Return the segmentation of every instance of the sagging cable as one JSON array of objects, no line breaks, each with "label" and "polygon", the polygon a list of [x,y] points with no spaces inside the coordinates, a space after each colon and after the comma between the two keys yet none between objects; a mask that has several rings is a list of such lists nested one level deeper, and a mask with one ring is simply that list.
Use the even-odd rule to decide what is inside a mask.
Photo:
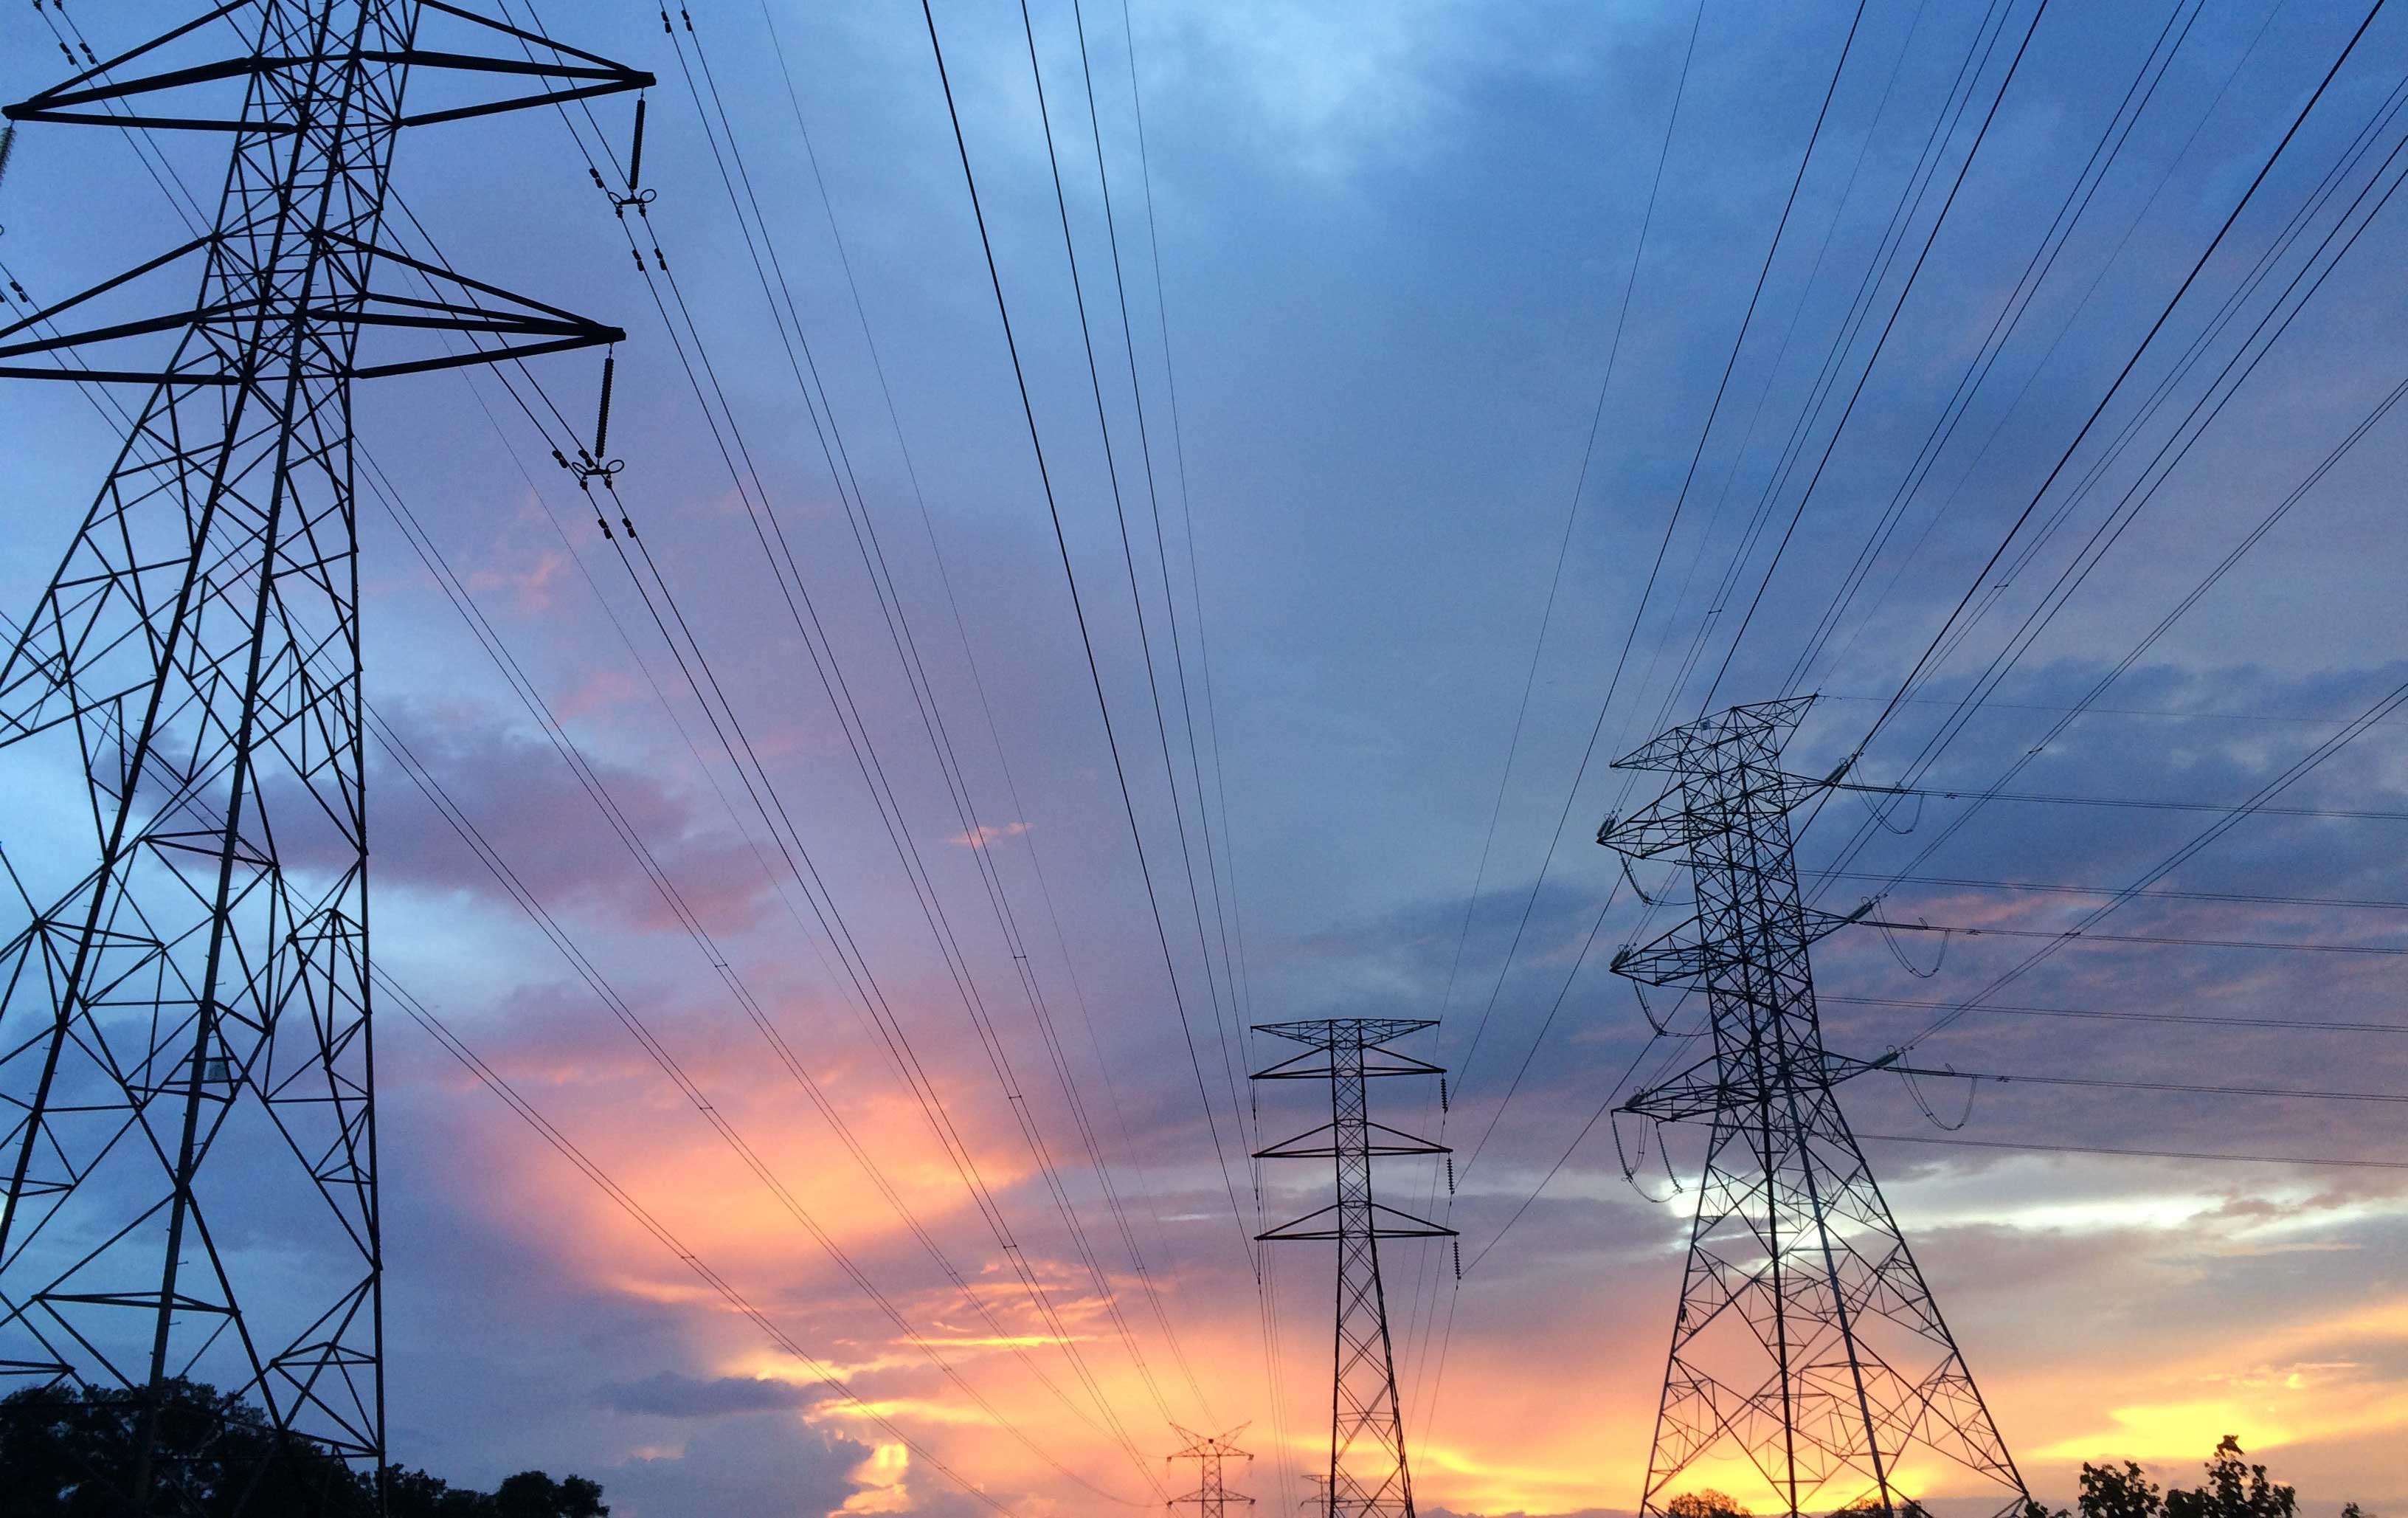
[{"label": "sagging cable", "polygon": [[1644,1019],[1656,1035],[1663,1036],[1669,1034],[1669,1018],[1659,1019],[1645,996],[1642,984],[1633,979],[1630,984]]},{"label": "sagging cable", "polygon": [[1626,1148],[1620,1127],[1620,1120],[1627,1108],[1616,1108],[1607,1116],[1617,1154],[1617,1161],[1627,1182],[1645,1200],[1657,1205],[1669,1203],[1684,1190],[1660,1142],[1656,1146],[1663,1162],[1670,1188],[1663,1197],[1651,1196],[1636,1178],[1637,1170],[1643,1164],[1646,1155],[1648,1128],[1641,1128],[1637,1140],[1637,1153],[1635,1159]]},{"label": "sagging cable", "polygon": [[[1898,1072],[1919,1113],[1934,1127],[1945,1132],[1955,1133],[1968,1125],[1974,1106],[1977,1085],[1977,1078],[1967,1075],[1964,1106],[1958,1117],[1953,1122],[1942,1119],[1926,1096],[1917,1081],[1915,1072],[1900,1067]],[[1953,1069],[1942,1066],[1948,1075],[1955,1076]]]},{"label": "sagging cable", "polygon": [[1952,930],[1947,928],[1932,929],[1927,921],[1919,918],[1913,931],[1937,932],[1940,935],[1940,948],[1934,963],[1929,970],[1920,969],[1909,959],[1897,940],[1896,932],[1900,925],[1875,918],[1885,943],[1899,966],[1914,979],[1929,979],[1939,975],[1943,967]]}]

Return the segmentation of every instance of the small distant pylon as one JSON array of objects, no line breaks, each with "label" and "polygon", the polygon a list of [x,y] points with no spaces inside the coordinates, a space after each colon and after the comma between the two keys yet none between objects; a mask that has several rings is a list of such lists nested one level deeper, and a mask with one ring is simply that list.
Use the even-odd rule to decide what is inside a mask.
[{"label": "small distant pylon", "polygon": [[1184,1448],[1168,1456],[1166,1460],[1195,1459],[1199,1463],[1199,1486],[1192,1493],[1169,1499],[1168,1506],[1173,1510],[1189,1504],[1199,1508],[1199,1518],[1224,1518],[1226,1505],[1232,1502],[1252,1506],[1254,1500],[1252,1496],[1228,1491],[1225,1485],[1224,1460],[1230,1458],[1253,1459],[1253,1454],[1237,1447],[1233,1440],[1248,1424],[1241,1424],[1217,1436],[1206,1436],[1174,1424],[1174,1431],[1189,1441]]},{"label": "small distant pylon", "polygon": [[1329,1511],[1329,1477],[1324,1473],[1304,1473],[1304,1480],[1314,1489],[1297,1502],[1298,1511],[1326,1515]]},{"label": "small distant pylon", "polygon": [[1374,1202],[1370,1164],[1375,1156],[1446,1154],[1447,1148],[1369,1120],[1366,1081],[1376,1077],[1442,1074],[1441,1068],[1382,1046],[1437,1024],[1426,1019],[1341,1019],[1257,1025],[1256,1031],[1305,1044],[1309,1049],[1254,1074],[1254,1079],[1327,1079],[1333,1118],[1326,1125],[1255,1153],[1257,1158],[1327,1157],[1334,1161],[1337,1198],[1330,1206],[1256,1236],[1263,1240],[1330,1239],[1338,1243],[1332,1432],[1325,1511],[1332,1518],[1413,1518],[1414,1507],[1377,1248],[1381,1238],[1449,1237],[1455,1231]]}]

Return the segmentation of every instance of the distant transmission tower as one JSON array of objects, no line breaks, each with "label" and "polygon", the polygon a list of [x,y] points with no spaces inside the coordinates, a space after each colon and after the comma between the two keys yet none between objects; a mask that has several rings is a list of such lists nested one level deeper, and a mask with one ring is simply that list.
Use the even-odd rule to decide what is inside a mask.
[{"label": "distant transmission tower", "polygon": [[1252,1459],[1254,1455],[1235,1446],[1234,1438],[1244,1430],[1244,1424],[1217,1436],[1204,1436],[1173,1424],[1175,1431],[1189,1441],[1185,1447],[1166,1458],[1171,1460],[1193,1458],[1198,1462],[1199,1485],[1195,1491],[1168,1501],[1170,1508],[1192,1505],[1198,1509],[1198,1518],[1225,1518],[1226,1505],[1233,1502],[1252,1507],[1255,1499],[1249,1496],[1226,1491],[1223,1463],[1229,1458]]},{"label": "distant transmission tower", "polygon": [[2025,1487],[1842,1112],[1835,1086],[1882,1065],[1825,1051],[1809,966],[1809,945],[1851,919],[1803,906],[1793,860],[1789,811],[1840,778],[1808,779],[1780,771],[1781,747],[1811,697],[1740,707],[1662,734],[1614,766],[1671,773],[1672,788],[1641,811],[1600,827],[1598,842],[1634,859],[1674,855],[1691,870],[1697,914],[1647,944],[1618,952],[1611,967],[1640,982],[1703,990],[1712,1048],[1693,1063],[1632,1097],[1625,1109],[1663,1121],[1709,1120],[1712,1129],[1641,1510],[1660,1514],[1684,1477],[1748,1497],[1766,1487],[1785,1514],[1856,1506],[1887,1514],[1969,1482],[2018,1511]]},{"label": "distant transmission tower", "polygon": [[[624,334],[380,247],[391,154],[401,128],[638,88],[652,77],[435,0],[252,0],[225,6],[6,110],[8,120],[222,132],[233,150],[211,231],[0,332],[0,376],[107,381],[149,386],[122,451],[0,670],[0,749],[49,731],[88,778],[93,866],[0,949],[0,1389],[78,1386],[122,1407],[122,1439],[92,1493],[117,1512],[228,1512],[291,1496],[294,1469],[381,1466],[385,1429],[351,382],[605,343]],[[269,1426],[247,1443],[182,1432],[173,1448],[207,1452],[189,1468],[162,1453],[161,1409],[182,1378],[219,1388],[218,1437],[238,1400]],[[201,266],[196,298],[102,321],[86,302],[134,296],[144,278],[187,259]],[[406,112],[404,88],[423,80],[439,98]],[[403,351],[362,354],[370,328]],[[21,783],[47,773],[18,755]],[[377,282],[408,270],[408,291]]]},{"label": "distant transmission tower", "polygon": [[1254,1079],[1327,1079],[1333,1114],[1330,1123],[1258,1152],[1256,1158],[1330,1158],[1334,1161],[1337,1198],[1330,1206],[1257,1236],[1262,1240],[1330,1239],[1338,1244],[1332,1430],[1326,1512],[1335,1518],[1412,1518],[1414,1510],[1378,1252],[1381,1238],[1453,1236],[1455,1231],[1374,1202],[1370,1164],[1375,1156],[1444,1154],[1446,1148],[1369,1120],[1366,1080],[1375,1077],[1441,1074],[1440,1068],[1382,1046],[1436,1023],[1398,1019],[1343,1019],[1258,1025],[1256,1031],[1304,1044],[1307,1050],[1254,1074]]}]

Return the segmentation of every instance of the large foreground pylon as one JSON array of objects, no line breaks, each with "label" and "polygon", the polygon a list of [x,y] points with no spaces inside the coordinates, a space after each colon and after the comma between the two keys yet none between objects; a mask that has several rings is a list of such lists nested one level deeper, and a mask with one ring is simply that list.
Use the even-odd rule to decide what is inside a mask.
[{"label": "large foreground pylon", "polygon": [[[43,883],[58,837],[9,872],[30,918],[0,953],[0,1391],[77,1387],[108,1410],[92,1493],[130,1512],[240,1511],[256,1501],[295,1502],[293,1471],[309,1469],[320,1510],[385,1458],[384,1388],[351,412],[353,381],[617,341],[623,333],[380,247],[393,149],[403,128],[650,85],[652,77],[437,0],[236,0],[6,110],[9,120],[223,132],[233,152],[211,231],[0,332],[0,376],[98,380],[148,386],[122,453],[0,669],[0,742],[21,784],[81,770],[94,849]],[[198,297],[110,321],[92,314],[186,259],[201,265]],[[161,1413],[185,1379],[221,1389],[211,1428],[162,1439]],[[413,79],[441,97],[413,115],[402,104]],[[394,353],[363,353],[370,328],[397,342]]]},{"label": "large foreground pylon", "polygon": [[1780,750],[1811,697],[1739,707],[1666,732],[1614,764],[1617,768],[1670,772],[1672,788],[1640,812],[1601,825],[1598,842],[1634,859],[1673,856],[1690,868],[1697,913],[1647,944],[1618,952],[1612,968],[1634,980],[1704,992],[1711,1048],[1699,1060],[1633,1097],[1623,1109],[1662,1121],[1710,1121],[1706,1159],[1641,1509],[1658,1514],[1682,1482],[1709,1484],[1792,1515],[1857,1506],[1889,1515],[1918,1498],[1976,1487],[2015,1512],[2027,1499],[2023,1483],[1838,1104],[1836,1086],[1878,1065],[1825,1051],[1808,961],[1811,943],[1851,919],[1803,905],[1794,867],[1789,811],[1833,783],[1783,773]]},{"label": "large foreground pylon", "polygon": [[1370,1164],[1375,1156],[1445,1154],[1448,1149],[1369,1120],[1367,1081],[1370,1077],[1441,1074],[1440,1068],[1383,1046],[1436,1023],[1397,1019],[1341,1019],[1257,1025],[1256,1031],[1304,1044],[1307,1050],[1254,1074],[1254,1079],[1325,1079],[1330,1084],[1331,1122],[1256,1153],[1256,1158],[1332,1158],[1338,1196],[1330,1206],[1257,1236],[1262,1240],[1334,1239],[1338,1249],[1331,1443],[1326,1511],[1333,1518],[1412,1518],[1414,1507],[1378,1254],[1379,1239],[1453,1236],[1455,1231],[1375,1203]]}]

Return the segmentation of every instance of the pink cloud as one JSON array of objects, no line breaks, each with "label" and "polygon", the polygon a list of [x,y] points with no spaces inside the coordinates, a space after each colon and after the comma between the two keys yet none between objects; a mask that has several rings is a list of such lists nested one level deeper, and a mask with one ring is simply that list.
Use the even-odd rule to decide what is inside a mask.
[{"label": "pink cloud", "polygon": [[950,837],[945,841],[954,846],[976,849],[990,847],[996,841],[1021,835],[1030,831],[1032,824],[1021,819],[997,825],[979,825],[968,832]]}]

